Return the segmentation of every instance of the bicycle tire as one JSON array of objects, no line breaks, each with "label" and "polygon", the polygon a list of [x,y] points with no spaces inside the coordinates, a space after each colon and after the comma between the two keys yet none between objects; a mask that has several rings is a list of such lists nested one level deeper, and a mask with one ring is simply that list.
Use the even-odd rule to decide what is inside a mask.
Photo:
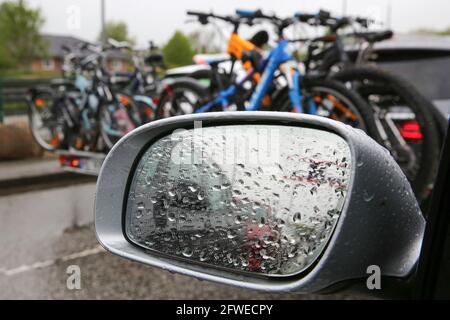
[{"label": "bicycle tire", "polygon": [[[51,103],[57,103],[52,90],[48,89],[39,89],[33,91],[32,95],[28,101],[28,107],[27,114],[29,121],[29,125],[32,136],[35,142],[44,150],[52,152],[65,147],[67,136],[67,130],[66,126],[62,126],[64,127],[61,133],[64,137],[53,137],[50,142],[44,141],[46,140],[37,130],[35,123],[35,116],[40,116],[36,102],[40,97],[44,96],[48,96]],[[49,111],[52,117],[56,117],[56,120],[60,115],[54,113],[60,109],[50,107]],[[52,133],[52,135],[55,135],[56,128],[48,128]]]},{"label": "bicycle tire", "polygon": [[[353,108],[358,114],[363,125],[360,129],[362,129],[378,143],[380,140],[373,115],[370,106],[356,93],[348,89],[341,83],[332,79],[322,78],[312,78],[304,77],[301,82],[301,86],[303,90],[309,93],[313,93],[320,88],[324,88],[329,90],[329,92],[334,92],[345,98],[352,106]],[[274,100],[272,111],[291,112],[292,107],[287,88]]]},{"label": "bicycle tire", "polygon": [[414,179],[410,181],[417,198],[420,202],[429,196],[429,187],[433,184],[436,174],[440,151],[440,137],[438,129],[438,125],[435,120],[435,107],[431,102],[418,92],[416,88],[406,80],[401,77],[374,66],[354,66],[342,70],[332,75],[333,79],[346,83],[357,81],[371,81],[380,83],[400,97],[412,111],[416,117],[416,121],[420,124],[423,137],[423,149],[417,173]]},{"label": "bicycle tire", "polygon": [[[208,88],[208,91],[211,97],[217,94],[221,87],[225,88],[231,85],[231,77],[227,74],[222,73],[217,70],[209,69],[204,69],[202,70],[198,70],[188,75],[188,77],[192,78],[196,80],[202,85]],[[200,83],[206,79],[209,83],[206,85],[202,83]],[[219,80],[216,78],[218,76]],[[220,81],[220,84],[217,82]]]},{"label": "bicycle tire", "polygon": [[[155,115],[156,119],[166,118],[171,116],[187,114],[192,113],[199,105],[207,95],[207,91],[205,87],[198,83],[195,79],[187,78],[181,78],[176,80],[171,84],[166,86],[164,90],[160,96],[160,100],[156,109]],[[193,103],[192,110],[181,110],[174,105],[173,100],[177,94],[181,95],[185,95],[186,92],[190,92],[194,94],[198,99],[198,101]],[[170,110],[166,110],[168,106]]]},{"label": "bicycle tire", "polygon": [[128,109],[126,110],[119,108],[115,108],[115,111],[122,111],[120,117],[128,123],[120,128],[115,128],[118,134],[112,137],[110,133],[106,132],[104,125],[104,121],[106,118],[107,113],[109,118],[112,116],[111,111],[107,109],[114,104],[122,103],[117,100],[109,103],[101,103],[99,111],[99,125],[100,135],[102,138],[108,152],[115,144],[119,140],[129,132],[143,124],[138,122],[139,120],[132,118],[140,113],[137,105],[131,97],[125,93],[121,92],[122,93],[116,93],[116,96],[122,95],[123,96],[127,96],[128,102],[124,107]]}]

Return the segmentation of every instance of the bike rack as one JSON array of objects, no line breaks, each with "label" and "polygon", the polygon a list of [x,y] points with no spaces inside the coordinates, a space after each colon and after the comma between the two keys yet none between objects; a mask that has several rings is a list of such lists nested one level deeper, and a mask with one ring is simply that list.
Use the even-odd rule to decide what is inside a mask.
[{"label": "bike rack", "polygon": [[106,154],[80,151],[64,150],[58,150],[55,152],[58,156],[60,165],[65,171],[94,176],[98,176],[101,167],[106,156]]}]

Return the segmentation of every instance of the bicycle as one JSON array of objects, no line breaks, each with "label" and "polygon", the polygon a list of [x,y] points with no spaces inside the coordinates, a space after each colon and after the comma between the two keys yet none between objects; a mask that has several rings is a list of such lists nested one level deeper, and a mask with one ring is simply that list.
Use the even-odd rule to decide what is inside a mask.
[{"label": "bicycle", "polygon": [[[151,40],[149,43],[149,54],[145,56],[141,53],[135,53],[127,42],[120,42],[110,39],[109,43],[114,46],[115,50],[127,50],[131,55],[131,59],[133,63],[133,73],[125,75],[113,75],[119,80],[114,83],[120,90],[131,96],[138,107],[143,124],[155,120],[155,113],[161,92],[162,83],[165,82],[157,75],[157,69],[164,66],[163,55],[154,52],[159,48]],[[144,70],[147,65],[149,70]]]},{"label": "bicycle", "polygon": [[[111,87],[111,77],[107,74],[102,66],[102,61],[106,48],[85,43],[78,49],[91,52],[86,55],[74,54],[68,47],[64,48],[67,53],[65,60],[64,73],[73,73],[73,79],[55,83],[52,89],[37,88],[31,91],[28,99],[29,103],[29,113],[31,130],[38,144],[46,150],[53,151],[60,149],[71,149],[95,152],[101,152],[109,149],[125,134],[140,125],[139,113],[131,98],[122,93],[112,92]],[[39,129],[47,130],[47,134],[42,134]]]},{"label": "bicycle", "polygon": [[[299,13],[294,16],[299,21],[314,26],[324,26],[329,28],[328,34],[314,39],[298,39],[292,41],[309,42],[305,64],[308,71],[326,75],[343,83],[359,93],[371,107],[374,113],[377,127],[382,144],[388,148],[410,181],[419,200],[423,200],[428,196],[435,177],[440,149],[439,136],[435,119],[436,108],[411,85],[407,80],[369,63],[374,51],[374,44],[391,38],[393,34],[392,30],[376,31],[367,31],[371,20],[359,17],[334,17],[328,12],[322,10],[316,14],[309,14]],[[351,56],[344,46],[344,40],[348,37],[355,38],[361,42],[355,58]],[[353,32],[342,34],[338,32],[347,27],[353,27]],[[363,31],[355,30],[354,24],[358,25]]]},{"label": "bicycle", "polygon": [[[282,19],[275,16],[264,15],[261,11],[250,11],[236,10],[237,17],[221,16],[210,13],[193,12],[189,10],[188,15],[196,16],[202,24],[208,23],[209,19],[217,19],[230,23],[234,28],[229,40],[228,49],[233,65],[237,60],[241,60],[245,63],[250,63],[251,67],[245,78],[220,90],[216,96],[194,109],[192,113],[198,113],[221,110],[234,110],[253,111],[266,109],[280,111],[288,111],[326,116],[360,128],[366,131],[371,135],[376,137],[377,132],[374,120],[369,108],[360,97],[346,88],[340,83],[333,80],[322,78],[312,78],[302,74],[297,67],[294,58],[287,50],[288,42],[283,36],[283,31],[295,22],[292,18]],[[272,49],[266,58],[262,58],[254,44],[238,36],[238,30],[241,23],[251,23],[256,19],[261,19],[269,21],[274,24],[277,30],[278,39],[276,47]],[[281,90],[273,90],[274,79],[279,76],[284,77],[287,83]],[[252,82],[252,87],[249,91],[245,87],[247,82]],[[284,105],[285,109],[273,107],[280,104]],[[220,61],[214,61],[213,65],[217,65]],[[233,66],[229,74],[233,73]],[[269,100],[268,104],[262,100]],[[237,101],[240,97],[243,101]]]}]

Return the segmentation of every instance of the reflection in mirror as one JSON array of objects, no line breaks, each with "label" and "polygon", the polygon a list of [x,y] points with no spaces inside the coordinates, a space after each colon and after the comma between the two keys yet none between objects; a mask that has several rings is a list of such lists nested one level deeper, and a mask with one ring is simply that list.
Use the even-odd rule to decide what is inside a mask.
[{"label": "reflection in mirror", "polygon": [[351,173],[351,154],[348,144],[336,134],[316,129],[289,126],[235,125],[178,131],[157,141],[146,150],[138,164],[130,187],[125,220],[126,233],[130,241],[144,248],[170,256],[242,272],[249,272],[277,276],[290,276],[303,271],[310,266],[321,253],[331,235],[343,208]]}]

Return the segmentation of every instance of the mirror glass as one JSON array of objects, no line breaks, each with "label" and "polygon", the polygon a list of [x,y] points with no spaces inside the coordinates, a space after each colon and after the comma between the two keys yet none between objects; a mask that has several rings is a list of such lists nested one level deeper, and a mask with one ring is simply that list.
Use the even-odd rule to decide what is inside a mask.
[{"label": "mirror glass", "polygon": [[179,130],[153,143],[143,154],[136,168],[129,192],[126,210],[125,231],[130,241],[149,250],[173,257],[216,267],[271,276],[290,276],[301,272],[310,266],[322,252],[330,237],[342,211],[351,175],[351,154],[348,144],[338,135],[324,130],[291,126],[253,125],[224,126]]}]

